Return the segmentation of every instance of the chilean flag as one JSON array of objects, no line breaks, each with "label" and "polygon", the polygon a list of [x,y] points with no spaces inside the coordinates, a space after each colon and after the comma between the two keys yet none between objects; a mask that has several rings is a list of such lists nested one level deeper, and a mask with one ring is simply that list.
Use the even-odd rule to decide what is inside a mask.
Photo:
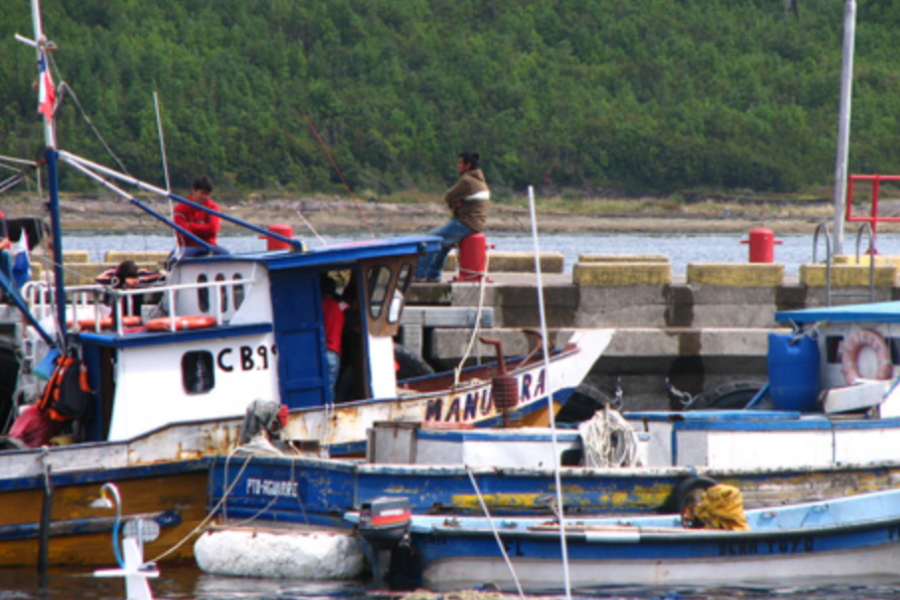
[{"label": "chilean flag", "polygon": [[56,100],[56,94],[54,85],[50,71],[48,67],[46,53],[41,53],[39,75],[39,105],[38,112],[43,115],[48,119],[52,118],[54,105]]}]

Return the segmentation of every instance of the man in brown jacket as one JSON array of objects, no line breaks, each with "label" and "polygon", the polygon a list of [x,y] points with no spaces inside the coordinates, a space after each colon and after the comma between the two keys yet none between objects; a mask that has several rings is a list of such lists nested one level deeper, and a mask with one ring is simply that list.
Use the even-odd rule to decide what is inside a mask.
[{"label": "man in brown jacket", "polygon": [[452,246],[459,243],[462,239],[472,234],[482,232],[484,228],[490,202],[490,192],[479,164],[481,158],[477,152],[464,152],[459,155],[458,171],[461,176],[459,180],[445,195],[445,201],[452,212],[453,217],[443,225],[427,233],[441,238],[441,246],[439,250],[424,255],[419,259],[413,281],[424,282],[440,282],[441,274],[447,256]]}]

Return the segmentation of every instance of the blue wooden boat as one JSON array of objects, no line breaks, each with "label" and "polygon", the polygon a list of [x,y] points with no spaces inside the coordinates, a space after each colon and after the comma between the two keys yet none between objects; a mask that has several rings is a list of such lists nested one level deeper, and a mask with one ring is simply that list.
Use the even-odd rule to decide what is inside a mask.
[{"label": "blue wooden boat", "polygon": [[[640,448],[640,460],[626,466],[590,467],[576,457],[584,450],[577,434],[570,430],[560,433],[559,456],[552,455],[548,441],[552,435],[547,429],[443,431],[403,424],[374,424],[370,433],[368,461],[317,462],[295,457],[242,457],[239,470],[234,460],[219,458],[212,468],[211,507],[222,501],[228,517],[341,526],[336,515],[386,493],[409,497],[413,514],[441,513],[478,516],[482,511],[474,484],[478,484],[490,513],[503,516],[549,514],[556,489],[552,465],[559,461],[565,512],[572,515],[647,514],[681,510],[683,502],[679,488],[686,479],[700,477],[734,485],[742,490],[748,509],[836,498],[895,487],[900,472],[900,396],[892,380],[876,379],[888,370],[866,351],[841,348],[858,331],[875,332],[893,346],[897,337],[892,328],[900,318],[899,302],[778,313],[778,320],[798,325],[796,334],[773,333],[772,376],[765,393],[760,393],[752,410],[712,410],[623,413]],[[846,351],[862,378],[847,382],[842,356]],[[275,498],[265,490],[287,490],[284,497]],[[818,330],[815,336],[799,327]]]},{"label": "blue wooden boat", "polygon": [[[684,529],[678,516],[593,519],[568,519],[564,527],[570,585],[580,592],[604,586],[780,586],[794,582],[824,584],[868,577],[895,576],[900,552],[900,490],[890,490],[845,498],[746,511],[749,530]],[[394,560],[395,569],[404,564],[405,575],[413,574],[414,582],[436,592],[493,584],[504,591],[551,592],[564,589],[560,523],[534,518],[497,517],[493,522],[477,517],[412,516],[406,536],[403,560]],[[353,513],[347,519],[358,523],[360,514]]]}]

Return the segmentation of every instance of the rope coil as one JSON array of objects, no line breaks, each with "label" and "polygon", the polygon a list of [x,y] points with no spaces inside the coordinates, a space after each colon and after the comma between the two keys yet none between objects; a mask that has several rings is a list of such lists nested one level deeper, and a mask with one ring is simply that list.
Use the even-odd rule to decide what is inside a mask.
[{"label": "rope coil", "polygon": [[584,464],[588,467],[635,467],[638,462],[638,443],[637,434],[621,414],[606,405],[602,411],[597,411],[592,418],[582,423],[577,427],[581,436],[584,453]]}]

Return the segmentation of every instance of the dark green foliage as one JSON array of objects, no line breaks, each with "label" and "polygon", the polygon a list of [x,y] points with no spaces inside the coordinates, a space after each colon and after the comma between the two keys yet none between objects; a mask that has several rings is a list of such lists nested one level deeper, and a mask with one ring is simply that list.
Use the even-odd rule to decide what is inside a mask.
[{"label": "dark green foliage", "polygon": [[[383,193],[419,186],[433,189],[453,181],[456,154],[463,149],[479,149],[492,184],[519,190],[529,185],[591,189],[606,187],[669,191],[692,188],[740,188],[790,192],[829,182],[834,171],[844,3],[839,0],[803,0],[800,19],[785,13],[783,0],[517,0],[57,0],[44,3],[45,31],[61,47],[53,54],[61,74],[110,146],[133,174],[161,185],[163,181],[152,92],[159,92],[172,183],[183,190],[198,173],[210,173],[222,187],[330,190],[341,182],[304,118],[305,110],[352,187]],[[896,55],[900,10],[892,1],[860,1],[858,12],[850,171],[895,173],[900,163],[895,112],[900,103]],[[0,153],[17,156],[38,156],[42,139],[35,106],[33,52],[12,39],[15,31],[31,35],[29,0],[5,0],[0,25],[4,59],[0,65]],[[70,96],[59,111],[59,145],[74,152],[114,165]],[[71,174],[63,181],[69,189],[90,186]]]}]

